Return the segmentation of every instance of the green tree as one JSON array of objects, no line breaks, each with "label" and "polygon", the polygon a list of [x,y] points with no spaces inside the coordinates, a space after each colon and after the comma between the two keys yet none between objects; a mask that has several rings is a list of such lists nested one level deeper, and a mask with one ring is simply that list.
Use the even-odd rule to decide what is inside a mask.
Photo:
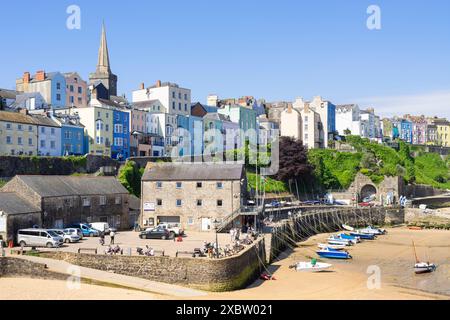
[{"label": "green tree", "polygon": [[123,186],[132,194],[140,198],[141,190],[141,180],[143,173],[144,169],[139,169],[137,165],[134,161],[127,161],[125,165],[121,167],[118,175],[118,179]]}]

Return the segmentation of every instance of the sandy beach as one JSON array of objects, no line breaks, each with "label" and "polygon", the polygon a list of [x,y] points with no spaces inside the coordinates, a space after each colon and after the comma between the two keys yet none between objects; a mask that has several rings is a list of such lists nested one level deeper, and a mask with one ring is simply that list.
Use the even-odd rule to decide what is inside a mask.
[{"label": "sandy beach", "polygon": [[[325,234],[317,235],[300,244],[293,250],[281,254],[279,259],[268,268],[277,280],[266,281],[258,280],[246,289],[222,293],[210,293],[206,296],[199,297],[199,299],[240,299],[244,300],[273,299],[293,300],[302,299],[387,299],[391,300],[414,299],[450,299],[450,231],[432,230],[413,231],[405,228],[388,229],[388,234],[380,237],[375,241],[366,241],[348,249],[355,259],[344,261],[328,260],[324,259],[319,261],[330,262],[334,265],[330,272],[312,273],[303,273],[294,271],[288,267],[299,261],[306,261],[315,256],[316,244],[324,241],[329,236]],[[64,281],[42,280],[19,278],[0,278],[0,299],[174,299],[172,297],[125,289],[100,286],[81,283],[81,290],[68,290]],[[415,275],[412,269],[414,262],[412,243],[413,238],[416,244],[419,258],[433,262],[438,265],[436,272],[424,275]],[[369,289],[367,283],[371,274],[367,273],[369,266],[377,266],[380,271],[381,288]]]}]

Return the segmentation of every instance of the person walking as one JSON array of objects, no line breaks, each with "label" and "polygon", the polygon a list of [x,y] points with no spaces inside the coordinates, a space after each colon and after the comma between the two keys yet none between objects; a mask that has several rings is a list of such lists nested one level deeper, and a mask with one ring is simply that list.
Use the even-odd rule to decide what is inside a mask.
[{"label": "person walking", "polygon": [[101,246],[103,246],[105,242],[105,234],[106,233],[102,232],[100,234],[100,242]]},{"label": "person walking", "polygon": [[110,233],[110,245],[114,244],[115,242],[114,243],[115,237],[115,233],[116,232],[112,231]]}]

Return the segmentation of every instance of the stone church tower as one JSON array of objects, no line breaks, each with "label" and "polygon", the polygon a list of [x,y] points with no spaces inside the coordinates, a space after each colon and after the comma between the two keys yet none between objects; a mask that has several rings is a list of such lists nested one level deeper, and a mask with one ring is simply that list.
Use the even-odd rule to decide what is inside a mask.
[{"label": "stone church tower", "polygon": [[102,25],[102,31],[100,45],[98,55],[98,61],[95,73],[91,73],[89,76],[89,82],[91,85],[99,81],[108,89],[110,96],[117,96],[117,75],[113,74],[110,67],[109,54],[107,45],[106,34],[104,25]]}]

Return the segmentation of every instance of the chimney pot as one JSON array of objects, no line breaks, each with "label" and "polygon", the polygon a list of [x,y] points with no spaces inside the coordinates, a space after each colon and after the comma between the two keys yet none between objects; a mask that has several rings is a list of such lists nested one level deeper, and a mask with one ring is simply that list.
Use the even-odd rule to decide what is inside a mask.
[{"label": "chimney pot", "polygon": [[145,89],[145,84],[143,83],[140,84],[140,88],[141,90]]},{"label": "chimney pot", "polygon": [[23,83],[29,83],[30,81],[30,73],[28,72],[24,72],[23,77]]},{"label": "chimney pot", "polygon": [[45,80],[45,71],[41,70],[40,70],[36,72],[36,79],[37,81],[41,81]]},{"label": "chimney pot", "polygon": [[161,87],[161,80],[157,80],[156,85],[156,87]]}]

